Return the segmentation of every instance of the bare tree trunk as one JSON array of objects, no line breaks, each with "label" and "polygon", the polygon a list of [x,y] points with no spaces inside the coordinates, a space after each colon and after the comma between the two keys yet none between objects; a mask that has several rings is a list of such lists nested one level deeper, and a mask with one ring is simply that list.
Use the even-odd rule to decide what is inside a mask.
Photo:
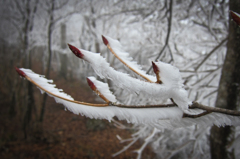
[{"label": "bare tree trunk", "polygon": [[[59,55],[60,59],[61,65],[59,73],[59,76],[65,78],[63,79],[67,80],[67,76],[68,66],[67,62],[69,62],[65,59],[67,59],[67,55],[65,54],[60,53]],[[61,47],[62,49],[66,49],[67,48],[66,37],[66,26],[63,22],[61,25],[61,33],[60,31],[61,37]]]},{"label": "bare tree trunk", "polygon": [[[51,8],[49,12],[50,12],[50,17],[48,29],[48,59],[46,71],[46,78],[49,78],[49,75],[51,67],[52,50],[51,44],[52,42],[52,35],[54,16],[53,14],[54,10],[54,6],[55,0],[52,0],[51,3]],[[46,102],[47,98],[47,94],[45,93],[43,97],[41,112],[39,121],[42,122],[44,117],[45,109]]]},{"label": "bare tree trunk", "polygon": [[[240,89],[240,57],[240,27],[230,20],[229,21],[229,34],[227,48],[227,52],[225,60],[222,71],[222,73],[219,85],[218,94],[216,102],[216,107],[224,108],[233,110],[237,109],[239,101]],[[214,159],[219,159],[234,158],[234,151],[230,152],[226,149],[228,145],[233,139],[234,128],[229,126],[223,127],[218,128],[217,126],[213,126],[211,129],[210,141],[211,151],[211,157]],[[230,10],[240,13],[240,1],[230,0],[229,5]]]},{"label": "bare tree trunk", "polygon": [[63,23],[61,25],[61,34],[60,32],[61,36],[61,47],[62,49],[66,49],[67,48],[66,37],[66,25],[67,24]]},{"label": "bare tree trunk", "polygon": [[[33,19],[37,9],[37,5],[38,1],[36,3],[32,12],[32,14],[31,16],[30,0],[27,0],[26,7],[26,11],[25,24],[23,30],[24,39],[23,40],[23,48],[25,55],[25,63],[24,63],[26,67],[31,69],[31,54],[29,48],[29,37],[28,39],[29,34],[33,27]],[[27,83],[27,87],[26,98],[27,108],[24,116],[23,123],[24,138],[27,138],[27,127],[29,124],[31,120],[32,116],[32,110],[35,106],[34,93],[32,83],[28,82]]]}]

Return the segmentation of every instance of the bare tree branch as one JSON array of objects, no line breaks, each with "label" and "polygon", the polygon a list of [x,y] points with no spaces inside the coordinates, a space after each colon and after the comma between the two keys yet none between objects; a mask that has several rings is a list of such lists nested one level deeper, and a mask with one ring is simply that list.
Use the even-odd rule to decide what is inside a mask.
[{"label": "bare tree branch", "polygon": [[196,72],[202,65],[202,63],[203,65],[205,61],[219,48],[229,39],[227,38],[226,38],[222,40],[216,47],[212,49],[204,59],[199,63],[195,69]]},{"label": "bare tree branch", "polygon": [[[169,10],[167,11],[169,14],[168,23],[168,27],[167,34],[164,47],[162,49],[159,53],[157,57],[156,56],[155,61],[157,61],[164,51],[165,49],[168,45],[170,35],[171,31],[172,17],[172,7],[173,3],[172,0],[170,0],[169,5]],[[150,67],[147,72],[148,73],[151,71],[152,67]]]},{"label": "bare tree branch", "polygon": [[200,104],[196,102],[192,102],[194,103],[189,107],[192,109],[196,108],[204,110],[211,112],[223,113],[224,114],[236,116],[240,116],[240,111],[226,109],[214,107],[211,107]]}]

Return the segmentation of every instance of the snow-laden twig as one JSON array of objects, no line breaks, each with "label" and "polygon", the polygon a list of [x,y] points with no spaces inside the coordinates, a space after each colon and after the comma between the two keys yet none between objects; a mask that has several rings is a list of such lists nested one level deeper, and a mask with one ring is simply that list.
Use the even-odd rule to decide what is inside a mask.
[{"label": "snow-laden twig", "polygon": [[114,157],[129,149],[129,147],[131,147],[135,142],[139,140],[139,138],[134,138],[128,145],[124,146],[124,148],[116,153],[112,155]]},{"label": "snow-laden twig", "polygon": [[148,81],[148,82],[152,82],[155,81],[155,77],[147,74],[142,70],[141,66],[136,63],[136,62],[131,59],[133,58],[128,55],[130,54],[124,51],[122,46],[119,41],[111,38],[107,36],[102,36],[103,41],[106,46],[107,46],[114,56],[118,59],[131,70]]},{"label": "snow-laden twig", "polygon": [[[147,82],[131,77],[127,74],[117,71],[111,67],[109,65],[103,57],[98,54],[77,48],[69,44],[69,47],[76,56],[90,63],[90,64],[97,74],[102,78],[104,77],[112,80],[115,85],[126,90],[139,94],[143,94],[151,99],[160,99],[164,100],[172,98],[173,104],[147,105],[134,105],[134,106],[117,103],[115,96],[110,92],[107,84],[98,81],[93,77],[88,77],[88,82],[90,86],[107,104],[95,104],[76,101],[68,95],[64,93],[51,84],[52,80],[48,80],[30,70],[24,69],[16,69],[20,75],[24,77],[37,86],[42,91],[55,98],[58,103],[61,103],[71,111],[76,114],[81,114],[91,118],[112,120],[114,116],[121,120],[127,120],[129,123],[144,124],[161,129],[167,128],[172,129],[178,127],[184,127],[197,124],[202,125],[210,125],[214,124],[219,126],[227,124],[228,125],[238,125],[240,112],[223,109],[208,107],[195,102],[193,103],[188,100],[186,89],[184,90],[180,73],[178,69],[172,65],[161,62],[154,62],[153,65],[157,79],[157,83]],[[124,59],[125,54],[121,54],[121,51],[118,55],[120,59]],[[131,64],[132,60],[124,60]],[[134,66],[132,68],[134,69],[138,66]],[[117,44],[110,46],[112,47]]]},{"label": "snow-laden twig", "polygon": [[96,74],[102,78],[107,78],[111,80],[114,84],[120,88],[124,88],[124,89],[138,94],[142,93],[152,99],[168,99],[172,98],[181,109],[184,110],[188,109],[190,102],[187,97],[187,92],[183,89],[183,85],[182,83],[180,74],[178,69],[169,64],[162,62],[154,62],[161,69],[160,74],[163,84],[151,83],[139,80],[131,77],[127,74],[114,70],[100,54],[90,52],[85,50],[79,49],[69,44],[69,47],[74,54],[78,57],[81,58],[90,63]]},{"label": "snow-laden twig", "polygon": [[140,109],[130,108],[126,108],[114,106],[110,106],[107,104],[95,104],[76,101],[68,95],[62,92],[62,90],[55,88],[55,85],[48,83],[53,81],[52,80],[48,80],[41,76],[35,73],[30,70],[22,68],[18,70],[25,75],[24,77],[37,86],[41,91],[41,92],[45,92],[56,100],[56,102],[63,104],[66,108],[76,114],[81,114],[91,118],[100,119],[106,119],[110,121],[115,115],[118,119],[122,120],[126,120],[131,123],[145,124],[158,123],[162,119],[169,119],[173,120],[174,119],[178,120],[182,118],[183,112],[178,107],[174,107],[168,108],[167,107],[159,109],[160,108],[148,108]]},{"label": "snow-laden twig", "polygon": [[108,85],[107,84],[97,80],[95,77],[92,76],[87,78],[87,81],[92,90],[96,92],[98,96],[102,98],[105,102],[109,104],[110,102],[115,103],[117,102],[116,98],[109,89]]}]

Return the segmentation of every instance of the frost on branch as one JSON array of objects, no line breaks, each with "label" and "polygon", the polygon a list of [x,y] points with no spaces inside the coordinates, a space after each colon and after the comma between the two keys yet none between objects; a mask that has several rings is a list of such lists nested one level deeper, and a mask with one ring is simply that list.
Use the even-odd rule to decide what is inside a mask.
[{"label": "frost on branch", "polygon": [[130,54],[125,51],[124,50],[121,44],[118,40],[113,39],[107,36],[102,36],[103,42],[109,49],[113,54],[115,56],[125,65],[131,70],[145,79],[150,82],[153,82],[155,79],[155,77],[147,74],[143,71],[141,66],[139,65],[134,61],[133,60],[129,55]]},{"label": "frost on branch", "polygon": [[[42,76],[31,71],[32,70],[20,68],[19,70],[23,71],[26,75],[26,78],[33,83],[40,89],[42,93],[45,92],[56,100],[56,102],[64,105],[68,110],[74,112],[72,113],[84,115],[91,118],[100,119],[106,119],[111,121],[114,116],[118,117],[121,120],[126,120],[131,123],[138,123],[147,124],[156,123],[160,119],[167,119],[169,118],[179,120],[182,116],[182,112],[179,108],[175,107],[171,108],[145,108],[139,109],[131,108],[127,108],[112,106],[108,106],[108,104],[94,104],[82,102],[75,101],[72,97],[64,93],[63,93],[61,89],[57,89],[54,84],[51,84],[53,80],[48,80]],[[105,95],[108,100],[112,102],[116,101],[115,97],[112,95],[110,91],[106,91],[105,88],[107,88],[106,84],[99,81],[92,77],[89,77],[101,94]]]},{"label": "frost on branch", "polygon": [[94,77],[88,77],[87,79],[89,86],[107,103],[103,104],[95,104],[76,101],[70,96],[62,92],[62,90],[55,88],[55,85],[51,84],[53,80],[48,80],[30,70],[21,68],[21,69],[16,68],[16,71],[21,75],[37,86],[40,90],[55,98],[56,102],[63,104],[66,108],[76,114],[84,115],[91,118],[100,119],[108,119],[110,122],[115,115],[120,120],[125,120],[130,123],[139,124],[143,124],[160,129],[174,129],[172,128],[191,126],[197,124],[205,126],[209,126],[214,124],[219,126],[227,124],[228,125],[239,125],[239,117],[240,113],[234,114],[230,111],[216,109],[204,106],[194,102],[190,102],[187,96],[187,92],[184,88],[179,70],[175,67],[169,64],[160,61],[152,63],[156,77],[146,74],[137,63],[132,60],[128,53],[123,50],[121,44],[116,40],[103,36],[103,42],[116,57],[125,65],[134,72],[145,80],[134,78],[127,74],[116,70],[110,66],[110,65],[100,54],[87,51],[68,44],[71,51],[78,57],[88,62],[96,73],[101,78],[106,78],[111,80],[115,86],[129,92],[143,95],[153,101],[167,100],[171,99],[172,104],[160,103],[157,105],[127,105],[123,103],[119,103],[116,98],[111,92],[107,84],[99,81]]},{"label": "frost on branch", "polygon": [[[187,92],[183,89],[183,85],[181,79],[180,73],[178,69],[170,65],[163,62],[156,62],[157,67],[160,67],[161,70],[160,75],[161,77],[166,83],[161,84],[148,82],[138,79],[131,77],[127,74],[117,71],[111,67],[109,63],[99,54],[90,52],[82,49],[78,49],[70,44],[69,47],[77,57],[80,52],[82,55],[82,59],[90,63],[96,74],[102,78],[107,78],[111,80],[117,87],[122,88],[129,91],[133,93],[141,94],[141,93],[152,99],[168,99],[172,98],[181,109],[184,110],[188,109],[189,102],[187,96]],[[118,54],[121,58],[120,54]],[[77,51],[74,50],[77,49]],[[78,54],[75,53],[78,52]],[[133,66],[135,65],[130,65]],[[136,67],[131,67],[134,68]]]},{"label": "frost on branch", "polygon": [[107,84],[97,80],[96,79],[95,77],[89,77],[88,76],[87,81],[92,90],[96,92],[106,103],[113,102],[111,103],[115,103],[117,102],[116,98],[109,89],[109,88]]}]

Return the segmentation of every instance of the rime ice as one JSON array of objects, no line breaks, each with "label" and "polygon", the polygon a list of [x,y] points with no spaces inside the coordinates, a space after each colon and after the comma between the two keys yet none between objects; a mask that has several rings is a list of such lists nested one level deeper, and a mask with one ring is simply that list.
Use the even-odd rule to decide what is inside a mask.
[{"label": "rime ice", "polygon": [[127,74],[117,71],[111,67],[109,63],[99,54],[93,53],[85,50],[79,49],[84,56],[84,60],[88,61],[94,70],[96,74],[102,78],[107,78],[111,80],[117,86],[121,88],[123,88],[131,92],[139,93],[137,94],[143,93],[149,97],[150,98],[162,99],[163,100],[172,98],[181,109],[184,110],[188,109],[188,107],[189,101],[187,97],[187,93],[183,88],[183,86],[181,76],[179,71],[177,68],[165,63],[161,62],[156,62],[156,64],[160,70],[160,76],[163,83],[164,84],[160,84],[147,82],[131,77]]},{"label": "rime ice", "polygon": [[117,102],[116,98],[109,89],[108,84],[102,82],[97,80],[95,77],[92,76],[87,78],[90,79],[94,84],[100,93],[101,92],[104,96],[105,97],[110,101],[113,103]]},{"label": "rime ice", "polygon": [[[98,107],[97,104],[88,105],[89,103],[75,101],[72,97],[66,94],[60,89],[55,88],[55,85],[51,84],[54,81],[45,79],[44,77],[35,73],[30,70],[21,68],[21,74],[24,74],[27,79],[39,87],[42,92],[46,91],[51,96],[59,103],[63,104],[66,108],[76,114],[84,115],[91,118],[100,119],[106,119],[111,121],[114,116],[121,120],[125,120],[130,123],[139,124],[143,124],[154,127],[158,129],[163,129],[167,128],[172,129],[179,127],[188,127],[197,124],[205,126],[209,126],[214,124],[219,126],[227,124],[228,125],[239,125],[239,119],[240,117],[217,113],[213,113],[202,116],[196,119],[190,118],[183,118],[183,114],[186,113],[197,114],[202,112],[202,110],[194,109],[187,109],[190,102],[187,96],[187,92],[183,87],[182,79],[179,70],[175,67],[169,64],[162,62],[155,62],[154,67],[159,71],[155,71],[156,75],[161,80],[162,84],[137,79],[132,77],[125,73],[123,73],[112,68],[100,54],[93,53],[85,50],[79,49],[73,46],[69,45],[72,51],[81,58],[90,63],[96,74],[102,78],[108,78],[118,87],[133,93],[141,94],[150,99],[161,99],[163,100],[172,98],[178,107],[150,108],[125,108],[106,104],[102,107]],[[107,38],[109,44],[117,54],[119,58],[123,60],[128,65],[142,75],[146,75],[136,63],[123,51],[119,42],[109,38]],[[116,98],[109,90],[108,84],[98,81],[94,77],[90,77],[87,79],[91,80],[90,86],[92,85],[96,89],[106,98],[113,103],[117,102]],[[156,78],[152,76],[147,76],[156,81]]]}]

